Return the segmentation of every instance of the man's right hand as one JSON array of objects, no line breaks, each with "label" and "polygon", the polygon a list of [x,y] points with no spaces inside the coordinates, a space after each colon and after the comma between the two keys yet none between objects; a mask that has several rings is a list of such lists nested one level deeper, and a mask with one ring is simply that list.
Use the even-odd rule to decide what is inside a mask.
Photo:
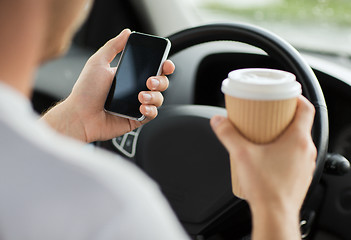
[{"label": "man's right hand", "polygon": [[[250,205],[254,218],[254,227],[256,230],[265,225],[262,221],[264,218],[272,218],[276,212],[278,217],[284,217],[284,213],[292,221],[295,227],[291,228],[296,230],[298,223],[299,212],[312,179],[314,170],[317,151],[312,140],[311,134],[311,130],[314,118],[314,107],[307,99],[301,96],[298,100],[296,114],[294,120],[282,135],[272,143],[259,145],[250,142],[242,136],[227,118],[220,116],[216,116],[211,119],[211,124],[214,131],[229,153],[231,165],[235,165],[236,172],[231,174],[237,175],[240,185],[240,190]],[[282,222],[278,228],[283,229],[286,222]],[[280,238],[283,239],[297,239],[295,238]],[[238,189],[233,189],[234,194]],[[258,222],[257,218],[262,220]]]}]

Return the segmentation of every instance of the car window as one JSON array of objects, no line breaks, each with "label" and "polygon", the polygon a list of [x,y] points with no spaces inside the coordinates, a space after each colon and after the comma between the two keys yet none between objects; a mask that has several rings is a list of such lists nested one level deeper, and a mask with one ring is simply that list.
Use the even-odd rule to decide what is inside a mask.
[{"label": "car window", "polygon": [[192,0],[198,15],[206,22],[228,21],[245,22],[261,26],[274,32],[286,39],[297,48],[305,50],[330,53],[351,56],[351,0]]}]

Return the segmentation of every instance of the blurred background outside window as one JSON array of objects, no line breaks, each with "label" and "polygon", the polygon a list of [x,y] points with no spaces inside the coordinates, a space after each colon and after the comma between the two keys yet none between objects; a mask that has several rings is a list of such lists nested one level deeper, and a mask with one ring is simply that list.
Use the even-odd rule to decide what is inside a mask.
[{"label": "blurred background outside window", "polygon": [[251,23],[273,31],[287,40],[298,49],[308,51],[350,57],[351,55],[351,0],[191,0],[197,15],[204,23],[211,22],[219,22],[230,21]]}]

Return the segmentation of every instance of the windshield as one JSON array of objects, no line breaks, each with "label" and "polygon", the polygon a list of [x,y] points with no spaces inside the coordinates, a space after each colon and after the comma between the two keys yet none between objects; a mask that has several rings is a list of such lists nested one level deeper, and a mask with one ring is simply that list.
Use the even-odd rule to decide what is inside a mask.
[{"label": "windshield", "polygon": [[300,50],[329,53],[347,56],[351,56],[351,0],[192,0],[198,14],[201,18],[203,22],[226,22],[230,21],[251,23],[265,28],[274,32],[282,37]]}]

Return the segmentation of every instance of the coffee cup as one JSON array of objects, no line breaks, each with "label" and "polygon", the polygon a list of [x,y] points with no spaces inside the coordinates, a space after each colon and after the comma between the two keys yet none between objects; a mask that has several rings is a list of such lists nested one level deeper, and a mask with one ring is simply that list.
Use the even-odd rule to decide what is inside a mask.
[{"label": "coffee cup", "polygon": [[[230,72],[227,79],[222,82],[222,91],[225,96],[225,101],[228,118],[241,134],[250,141],[259,144],[265,144],[274,141],[288,126],[291,122],[295,114],[298,96],[302,94],[301,85],[297,82],[294,74],[284,71],[272,69],[258,68],[249,68],[247,69],[241,69]],[[239,187],[234,185],[239,184],[235,180],[236,176],[232,176],[233,190],[236,190],[237,194],[240,198]],[[235,170],[232,170],[232,174],[235,174]]]}]

